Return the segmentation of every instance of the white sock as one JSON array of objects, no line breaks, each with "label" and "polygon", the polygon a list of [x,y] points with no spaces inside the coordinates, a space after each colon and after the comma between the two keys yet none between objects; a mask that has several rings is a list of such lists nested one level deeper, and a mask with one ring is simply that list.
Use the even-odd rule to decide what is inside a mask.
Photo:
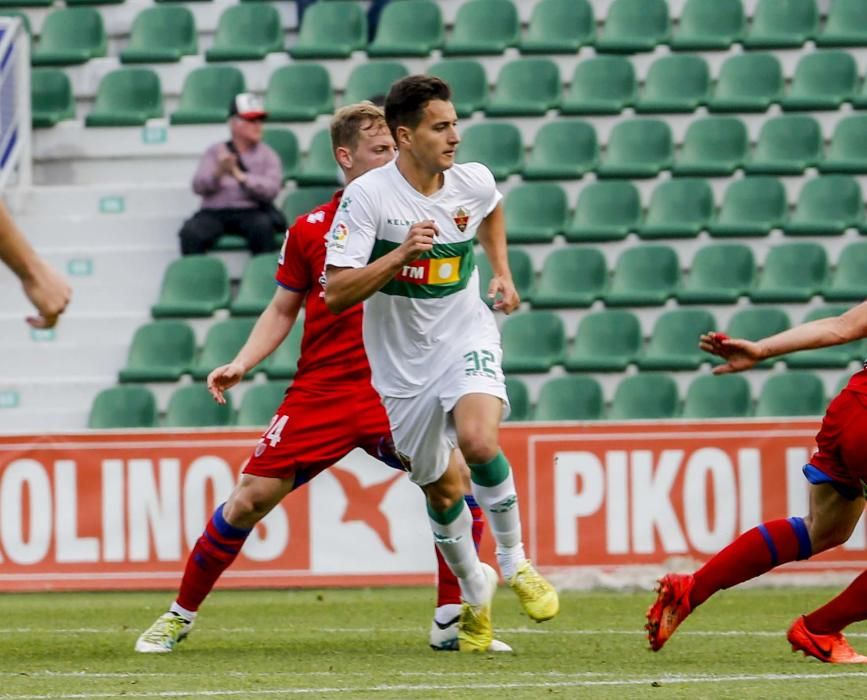
[{"label": "white sock", "polygon": [[192,622],[196,619],[197,612],[187,610],[181,606],[176,602],[175,602],[170,606],[169,611],[178,615],[185,619],[188,622]]},{"label": "white sock", "polygon": [[462,499],[462,511],[451,523],[442,524],[430,517],[430,521],[436,544],[445,561],[458,580],[463,599],[473,605],[477,605],[486,601],[489,594],[488,583],[476,551],[472,536],[472,514]]},{"label": "white sock", "polygon": [[461,605],[452,603],[443,605],[436,608],[434,618],[437,623],[444,625],[451,622],[460,615]]},{"label": "white sock", "polygon": [[516,491],[511,470],[505,480],[498,485],[489,487],[473,483],[472,486],[474,497],[486,515],[490,529],[496,543],[496,554],[499,566],[504,578],[508,580],[514,575],[518,567],[526,558],[522,541],[522,532]]}]

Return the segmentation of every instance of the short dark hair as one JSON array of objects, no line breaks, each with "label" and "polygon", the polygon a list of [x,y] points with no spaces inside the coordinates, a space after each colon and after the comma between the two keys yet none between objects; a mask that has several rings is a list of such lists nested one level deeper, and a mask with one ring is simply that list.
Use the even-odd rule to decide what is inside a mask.
[{"label": "short dark hair", "polygon": [[447,83],[438,77],[426,75],[410,75],[394,83],[391,87],[385,101],[385,118],[393,137],[397,140],[397,128],[402,125],[413,129],[421,122],[426,105],[431,101],[436,100],[450,101],[451,91]]}]

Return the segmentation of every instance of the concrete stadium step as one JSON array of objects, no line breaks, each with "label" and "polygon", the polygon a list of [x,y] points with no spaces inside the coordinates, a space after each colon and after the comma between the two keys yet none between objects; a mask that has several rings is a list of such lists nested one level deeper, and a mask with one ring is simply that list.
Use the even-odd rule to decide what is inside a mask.
[{"label": "concrete stadium step", "polygon": [[31,342],[15,345],[3,344],[4,372],[10,372],[12,377],[39,378],[49,379],[56,376],[99,378],[107,379],[115,377],[120,368],[125,364],[129,339],[125,337],[116,337],[113,343],[98,343],[84,344],[48,340],[39,343]]},{"label": "concrete stadium step", "polygon": [[74,378],[59,376],[48,378],[28,378],[24,379],[0,377],[0,424],[5,425],[5,417],[17,411],[35,411],[41,407],[59,410],[89,410],[93,397],[102,390],[116,382],[116,377]]},{"label": "concrete stadium step", "polygon": [[124,214],[137,217],[162,216],[172,215],[187,216],[198,208],[199,198],[193,193],[188,180],[179,183],[141,185],[134,181],[122,185],[115,181],[108,181],[100,185],[39,186],[11,193],[8,202],[16,217],[60,215],[64,217],[106,217],[106,220]]},{"label": "concrete stadium step", "polygon": [[36,348],[49,343],[69,344],[87,346],[92,345],[117,344],[128,346],[136,329],[152,319],[147,311],[103,314],[76,311],[74,306],[68,313],[64,314],[55,328],[47,330],[33,329],[25,322],[23,316],[4,313],[0,318],[0,348],[32,344]]},{"label": "concrete stadium step", "polygon": [[17,217],[17,223],[33,246],[39,249],[49,249],[73,244],[83,249],[111,247],[121,248],[125,247],[140,248],[146,246],[165,248],[177,245],[177,234],[187,215],[171,213],[145,216],[134,216],[126,214],[65,217],[53,215],[30,215]]},{"label": "concrete stadium step", "polygon": [[51,433],[57,434],[65,432],[80,432],[86,428],[89,411],[89,403],[86,408],[57,409],[49,406],[32,410],[8,409],[0,408],[0,417],[5,435],[15,434],[28,435],[43,435]]}]

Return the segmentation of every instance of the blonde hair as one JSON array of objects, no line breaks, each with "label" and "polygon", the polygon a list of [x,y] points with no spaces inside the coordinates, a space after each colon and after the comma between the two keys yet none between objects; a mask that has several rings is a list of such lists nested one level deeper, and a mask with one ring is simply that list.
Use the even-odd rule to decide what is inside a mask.
[{"label": "blonde hair", "polygon": [[380,128],[387,129],[384,110],[368,100],[357,103],[341,107],[333,116],[330,123],[330,135],[333,149],[344,147],[354,150],[358,144],[360,132],[374,129],[378,132]]}]

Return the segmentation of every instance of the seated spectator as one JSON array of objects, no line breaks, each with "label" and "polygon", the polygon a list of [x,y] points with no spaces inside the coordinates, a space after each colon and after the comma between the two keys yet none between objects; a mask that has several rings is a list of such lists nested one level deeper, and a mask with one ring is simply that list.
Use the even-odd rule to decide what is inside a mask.
[{"label": "seated spectator", "polygon": [[247,239],[251,253],[256,254],[276,250],[275,233],[284,233],[286,226],[285,219],[273,203],[281,187],[282,179],[281,163],[278,154],[262,141],[263,123],[267,115],[260,99],[249,93],[241,93],[231,100],[229,122],[231,139],[209,147],[202,157],[192,183],[193,191],[202,197],[201,209],[183,224],[180,234],[182,255],[203,254],[213,247],[221,236],[228,234],[240,235]]}]

